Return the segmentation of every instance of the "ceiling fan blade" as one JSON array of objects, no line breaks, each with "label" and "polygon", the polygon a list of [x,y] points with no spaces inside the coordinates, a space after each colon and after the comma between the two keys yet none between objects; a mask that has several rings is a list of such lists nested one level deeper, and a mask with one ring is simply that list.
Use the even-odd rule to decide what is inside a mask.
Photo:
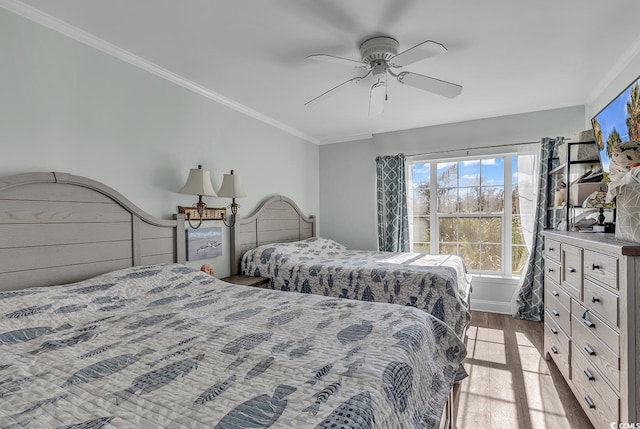
[{"label": "ceiling fan blade", "polygon": [[373,117],[382,114],[384,110],[384,105],[387,98],[386,73],[383,78],[380,78],[377,82],[372,85],[370,95],[369,113],[369,117]]},{"label": "ceiling fan blade", "polygon": [[305,103],[305,106],[310,107],[314,106],[319,102],[340,91],[336,90],[342,89],[352,84],[357,83],[361,80],[367,77],[372,72],[368,72],[365,76],[352,78],[328,90],[316,97],[312,99]]},{"label": "ceiling fan blade", "polygon": [[463,88],[462,86],[434,78],[414,73],[407,72],[403,72],[397,75],[397,78],[400,83],[404,84],[449,98],[454,98],[460,94]]},{"label": "ceiling fan blade", "polygon": [[363,68],[367,66],[360,61],[348,59],[348,58],[339,57],[331,55],[323,54],[313,54],[315,55],[310,55],[305,58],[316,61],[333,63]]},{"label": "ceiling fan blade", "polygon": [[389,61],[392,67],[403,67],[418,61],[438,55],[447,52],[447,49],[442,44],[429,40],[427,40],[404,51],[395,56]]}]

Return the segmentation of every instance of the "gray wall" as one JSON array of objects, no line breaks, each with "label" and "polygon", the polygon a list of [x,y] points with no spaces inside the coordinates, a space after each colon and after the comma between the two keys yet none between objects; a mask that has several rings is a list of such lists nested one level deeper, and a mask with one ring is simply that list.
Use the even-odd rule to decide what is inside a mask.
[{"label": "gray wall", "polygon": [[[201,164],[212,172],[213,187],[219,189],[223,174],[233,168],[242,178],[249,197],[240,199],[240,215],[248,215],[265,197],[281,193],[295,200],[306,214],[319,214],[319,151],[318,146],[240,113],[0,8],[0,176],[33,171],[61,171],[88,177],[102,182],[115,189],[154,216],[168,218],[175,212],[177,205],[192,205],[198,198],[176,193],[186,181],[189,169]],[[223,226],[223,256],[205,262],[213,263],[217,277],[229,274],[229,233]],[[205,198],[211,207],[224,207],[232,201],[221,198]],[[222,222],[209,222],[204,226],[222,226]]]}]

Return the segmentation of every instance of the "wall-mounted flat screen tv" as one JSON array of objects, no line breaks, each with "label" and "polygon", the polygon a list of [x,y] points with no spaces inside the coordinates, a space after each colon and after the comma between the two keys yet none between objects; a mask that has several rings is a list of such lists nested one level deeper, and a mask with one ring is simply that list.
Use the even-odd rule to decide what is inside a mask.
[{"label": "wall-mounted flat screen tv", "polygon": [[618,144],[640,139],[640,76],[630,84],[592,119],[592,124],[596,141],[600,150],[600,157],[603,169],[605,173],[605,180],[609,183],[608,175],[610,171],[610,160],[613,148]]}]

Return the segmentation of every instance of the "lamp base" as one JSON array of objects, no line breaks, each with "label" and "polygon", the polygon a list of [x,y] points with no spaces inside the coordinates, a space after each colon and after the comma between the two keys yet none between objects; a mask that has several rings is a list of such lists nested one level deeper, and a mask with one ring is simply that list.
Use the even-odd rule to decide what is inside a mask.
[{"label": "lamp base", "polygon": [[593,225],[593,230],[594,232],[613,233],[615,232],[615,223],[606,223],[602,225],[595,224],[597,225]]}]

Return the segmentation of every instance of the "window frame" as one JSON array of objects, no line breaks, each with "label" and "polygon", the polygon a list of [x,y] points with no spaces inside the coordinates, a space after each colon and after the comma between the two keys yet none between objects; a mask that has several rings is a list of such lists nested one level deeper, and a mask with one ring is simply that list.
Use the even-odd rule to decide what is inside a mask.
[{"label": "window frame", "polygon": [[[414,243],[421,243],[414,241],[414,226],[413,199],[414,195],[413,178],[413,165],[418,164],[429,164],[430,189],[429,212],[424,217],[430,227],[429,236],[430,242],[428,244],[431,254],[438,254],[440,245],[439,228],[439,220],[443,218],[474,218],[499,217],[502,221],[501,235],[502,239],[501,245],[502,271],[478,270],[469,270],[470,274],[477,276],[481,276],[518,279],[522,274],[513,273],[513,245],[512,223],[515,216],[521,216],[521,213],[513,214],[512,194],[514,189],[513,172],[514,157],[531,154],[534,150],[520,150],[514,146],[508,147],[503,147],[499,150],[480,151],[471,155],[469,151],[464,155],[445,157],[440,156],[424,157],[416,156],[408,157],[409,168],[406,169],[406,178],[408,194],[408,206],[410,241],[410,250],[414,252]],[[502,212],[442,213],[437,213],[437,191],[438,178],[437,163],[471,161],[494,158],[502,158],[504,162],[503,170],[504,190],[504,208]],[[464,188],[458,180],[456,189]]]}]

